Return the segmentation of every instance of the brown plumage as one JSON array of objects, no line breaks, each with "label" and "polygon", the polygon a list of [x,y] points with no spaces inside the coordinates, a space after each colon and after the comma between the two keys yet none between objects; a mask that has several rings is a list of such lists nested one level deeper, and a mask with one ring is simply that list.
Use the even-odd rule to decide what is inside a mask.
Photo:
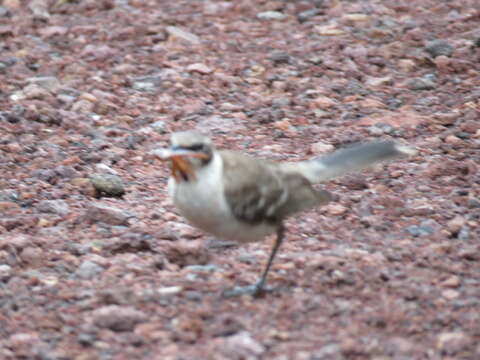
[{"label": "brown plumage", "polygon": [[241,242],[257,241],[272,233],[276,233],[276,239],[267,264],[258,283],[250,287],[237,289],[229,294],[250,292],[257,296],[263,292],[268,273],[275,256],[284,238],[284,219],[299,212],[328,203],[332,197],[327,191],[315,189],[312,185],[320,183],[353,171],[358,171],[380,162],[414,154],[415,150],[392,142],[378,141],[356,145],[346,149],[336,151],[320,158],[299,162],[275,162],[258,159],[236,152],[223,150],[217,151],[209,138],[194,131],[172,133],[170,149],[156,150],[155,154],[161,158],[171,160],[173,175],[169,181],[169,192],[180,212],[184,216],[195,226],[218,237]]}]

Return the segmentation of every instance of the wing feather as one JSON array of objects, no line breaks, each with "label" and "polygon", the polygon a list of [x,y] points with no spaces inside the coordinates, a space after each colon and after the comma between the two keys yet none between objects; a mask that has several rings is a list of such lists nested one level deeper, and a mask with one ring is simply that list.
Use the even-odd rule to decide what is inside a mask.
[{"label": "wing feather", "polygon": [[323,190],[315,190],[307,179],[297,172],[283,172],[275,163],[251,158],[245,155],[228,151],[221,151],[224,167],[224,193],[233,215],[240,220],[250,223],[259,223],[264,222],[277,223],[286,217],[298,212],[326,203],[330,200],[329,193]]}]

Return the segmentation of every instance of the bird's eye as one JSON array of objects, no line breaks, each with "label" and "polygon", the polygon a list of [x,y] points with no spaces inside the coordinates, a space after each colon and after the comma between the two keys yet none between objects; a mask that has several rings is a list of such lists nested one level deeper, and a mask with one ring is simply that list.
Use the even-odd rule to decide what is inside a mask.
[{"label": "bird's eye", "polygon": [[194,144],[184,148],[193,151],[204,151],[205,149],[205,144],[204,144],[198,143],[200,144]]}]

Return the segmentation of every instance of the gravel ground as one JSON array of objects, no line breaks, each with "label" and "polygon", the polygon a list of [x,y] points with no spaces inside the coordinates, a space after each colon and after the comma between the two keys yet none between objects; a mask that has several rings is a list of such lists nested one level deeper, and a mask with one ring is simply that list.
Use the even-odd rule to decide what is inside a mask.
[{"label": "gravel ground", "polygon": [[[0,12],[0,359],[184,359],[264,359],[287,360],[354,359],[480,359],[480,170],[480,5],[478,0],[383,0],[239,1],[97,0],[2,0]],[[165,192],[168,169],[149,155],[150,150],[166,145],[170,132],[192,128],[214,135],[216,145],[279,160],[301,160],[359,140],[390,137],[417,147],[419,155],[326,184],[338,201],[288,221],[288,235],[270,275],[275,291],[258,300],[247,296],[225,299],[219,294],[236,284],[252,284],[261,270],[270,250],[270,241],[238,247],[217,241],[186,224],[176,212]]]}]

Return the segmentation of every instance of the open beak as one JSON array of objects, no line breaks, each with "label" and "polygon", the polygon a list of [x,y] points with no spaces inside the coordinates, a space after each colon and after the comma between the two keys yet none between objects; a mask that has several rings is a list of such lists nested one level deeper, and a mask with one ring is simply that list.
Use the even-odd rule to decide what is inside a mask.
[{"label": "open beak", "polygon": [[187,180],[195,178],[194,172],[190,162],[186,159],[189,157],[202,159],[206,159],[209,157],[207,155],[201,152],[197,152],[186,149],[158,149],[153,151],[153,154],[162,160],[171,160],[171,164],[172,174],[177,181]]}]

